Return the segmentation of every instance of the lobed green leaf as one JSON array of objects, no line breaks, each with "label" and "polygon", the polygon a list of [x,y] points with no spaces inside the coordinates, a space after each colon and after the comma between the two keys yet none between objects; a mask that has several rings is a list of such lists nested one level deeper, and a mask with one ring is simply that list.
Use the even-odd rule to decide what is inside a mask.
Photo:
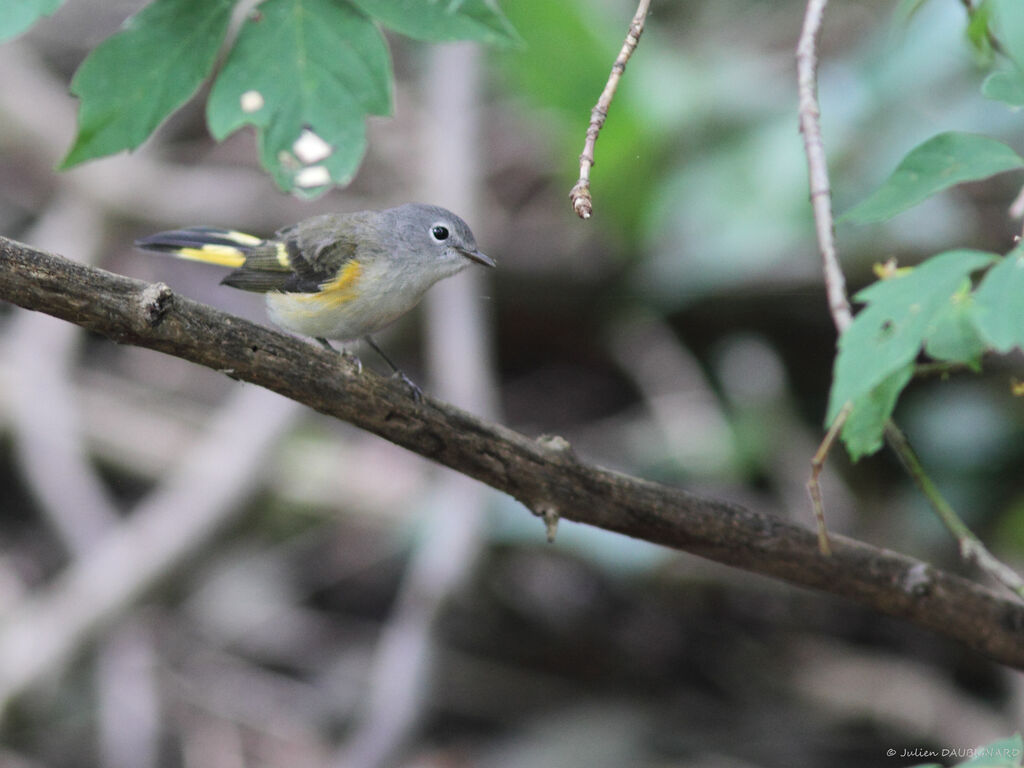
[{"label": "lobed green leaf", "polygon": [[[247,19],[230,54],[214,84],[206,109],[210,131],[218,141],[247,123],[257,127],[262,162],[280,187],[313,194],[333,183],[345,184],[354,174],[366,149],[365,120],[367,114],[387,115],[391,109],[391,63],[386,43],[376,24],[349,2],[334,0],[267,0]],[[296,142],[307,129],[327,144],[327,157],[307,161],[296,149]]]},{"label": "lobed green leaf", "polygon": [[59,167],[67,168],[91,159],[138,147],[167,116],[191,97],[210,72],[225,34],[235,0],[156,0],[125,22],[121,30],[96,47],[80,66],[71,82],[71,92],[80,98],[77,135],[72,146]]},{"label": "lobed green leaf", "polygon": [[842,435],[852,455],[858,457],[877,449],[880,444],[881,432],[899,393],[906,384],[918,354],[925,348],[939,359],[976,365],[984,347],[972,325],[969,276],[999,259],[995,254],[970,250],[956,250],[937,255],[912,270],[878,282],[859,292],[855,298],[867,304],[840,338],[826,422],[830,424],[848,401],[855,405]]}]

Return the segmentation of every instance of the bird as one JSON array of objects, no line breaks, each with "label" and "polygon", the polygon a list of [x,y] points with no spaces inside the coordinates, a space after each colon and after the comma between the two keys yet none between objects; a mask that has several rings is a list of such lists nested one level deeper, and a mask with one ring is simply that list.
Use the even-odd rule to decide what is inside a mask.
[{"label": "bird", "polygon": [[279,328],[315,339],[326,348],[334,350],[330,340],[346,343],[361,339],[368,343],[409,387],[415,400],[422,400],[422,391],[375,343],[372,336],[414,308],[431,285],[474,264],[495,268],[496,262],[479,250],[473,232],[463,219],[445,208],[418,203],[411,203],[384,210],[321,214],[282,229],[267,239],[235,230],[200,226],[160,232],[134,241],[138,248],[234,269],[220,283],[244,291],[265,293],[268,316]]}]

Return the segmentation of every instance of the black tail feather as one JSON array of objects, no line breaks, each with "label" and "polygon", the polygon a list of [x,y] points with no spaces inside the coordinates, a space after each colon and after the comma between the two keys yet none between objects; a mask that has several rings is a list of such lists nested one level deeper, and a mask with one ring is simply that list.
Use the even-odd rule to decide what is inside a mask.
[{"label": "black tail feather", "polygon": [[161,232],[145,237],[136,240],[134,244],[140,248],[153,251],[172,253],[184,248],[200,248],[205,245],[218,245],[233,248],[244,254],[251,252],[257,245],[261,245],[263,241],[251,244],[241,242],[231,231],[207,226],[199,226],[177,230]]}]

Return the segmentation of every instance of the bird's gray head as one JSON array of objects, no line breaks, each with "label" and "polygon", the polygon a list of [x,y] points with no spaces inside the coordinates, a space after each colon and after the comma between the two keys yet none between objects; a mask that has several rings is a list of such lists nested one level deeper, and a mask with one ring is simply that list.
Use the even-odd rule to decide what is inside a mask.
[{"label": "bird's gray head", "polygon": [[474,235],[465,221],[455,214],[441,207],[415,203],[411,203],[382,212],[400,241],[405,244],[411,255],[421,255],[439,265],[444,264],[449,265],[452,271],[457,271],[472,262],[491,267],[496,263],[478,249]]}]

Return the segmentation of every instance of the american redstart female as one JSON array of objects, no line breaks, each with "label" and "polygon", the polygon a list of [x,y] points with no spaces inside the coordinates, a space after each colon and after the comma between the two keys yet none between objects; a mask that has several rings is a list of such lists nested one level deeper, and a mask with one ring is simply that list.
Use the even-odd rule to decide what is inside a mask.
[{"label": "american redstart female", "polygon": [[159,233],[135,241],[138,247],[184,258],[234,268],[220,283],[236,288],[265,293],[269,317],[281,328],[309,336],[331,349],[328,338],[345,342],[363,338],[411,388],[417,400],[421,390],[393,364],[370,337],[413,308],[431,285],[468,267],[473,262],[492,268],[496,262],[478,250],[472,231],[462,219],[444,208],[420,204],[407,204],[392,209],[315,216],[277,232],[273,238],[264,239],[240,232],[209,227],[195,227]]}]

